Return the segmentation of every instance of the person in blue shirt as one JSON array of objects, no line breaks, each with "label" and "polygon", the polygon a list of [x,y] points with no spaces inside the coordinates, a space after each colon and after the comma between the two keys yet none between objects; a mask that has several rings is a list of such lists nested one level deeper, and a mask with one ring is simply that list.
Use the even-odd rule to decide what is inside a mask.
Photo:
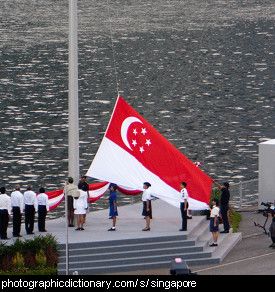
[{"label": "person in blue shirt", "polygon": [[117,205],[117,185],[113,183],[112,182],[109,186],[110,194],[109,196],[110,210],[109,216],[111,216],[113,220],[113,226],[107,231],[115,231],[116,229],[116,216],[118,216]]}]

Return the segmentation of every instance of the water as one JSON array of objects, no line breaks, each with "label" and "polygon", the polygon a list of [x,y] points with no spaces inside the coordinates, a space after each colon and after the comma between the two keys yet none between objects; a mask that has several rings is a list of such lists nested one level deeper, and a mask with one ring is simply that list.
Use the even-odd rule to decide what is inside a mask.
[{"label": "water", "polygon": [[[274,21],[275,11],[274,2],[270,0],[238,1],[163,0],[155,1],[144,0],[136,1],[103,1],[79,0],[79,64],[80,110],[80,160],[81,174],[86,172],[99,146],[115,103],[118,85],[121,96],[184,154],[193,161],[201,161],[203,171],[219,182],[226,180],[233,182],[258,178],[258,143],[275,138],[274,115]],[[5,186],[11,191],[15,183],[21,183],[24,187],[30,182],[36,189],[43,185],[48,191],[62,188],[67,175],[68,110],[68,1],[18,0],[0,0],[0,51],[0,128],[1,132],[0,147],[0,184]],[[115,79],[111,38],[112,32],[118,84]],[[106,199],[100,199],[94,207],[101,208],[107,205]],[[127,202],[131,199],[120,197],[121,202]]]}]

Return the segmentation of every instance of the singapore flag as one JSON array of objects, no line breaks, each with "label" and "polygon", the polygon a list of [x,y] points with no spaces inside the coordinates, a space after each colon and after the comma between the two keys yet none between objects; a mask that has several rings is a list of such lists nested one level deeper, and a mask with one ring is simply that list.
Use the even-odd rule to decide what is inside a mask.
[{"label": "singapore flag", "polygon": [[180,182],[186,182],[189,195],[189,209],[194,210],[199,210],[208,209],[211,190],[212,179],[198,168],[157,131],[127,103],[120,97],[118,97],[113,113],[104,137],[96,155],[86,175],[95,178],[114,183],[119,185],[138,190],[142,190],[143,182],[150,182],[151,186],[150,190],[153,195],[177,207],[180,207]]}]

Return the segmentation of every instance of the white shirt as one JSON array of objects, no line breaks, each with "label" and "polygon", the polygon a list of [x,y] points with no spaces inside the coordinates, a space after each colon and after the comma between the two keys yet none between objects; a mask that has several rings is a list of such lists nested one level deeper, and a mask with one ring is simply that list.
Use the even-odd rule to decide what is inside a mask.
[{"label": "white shirt", "polygon": [[34,205],[35,211],[37,211],[37,203],[36,194],[31,190],[27,190],[29,191],[24,192],[24,204],[27,205]]},{"label": "white shirt", "polygon": [[23,194],[18,190],[16,190],[11,193],[11,208],[16,207],[20,207],[20,212],[22,213],[24,208],[23,203],[24,203],[24,199]]},{"label": "white shirt", "polygon": [[88,204],[87,199],[88,199],[87,192],[88,191],[78,190],[80,194],[78,199],[74,199],[74,207],[75,211],[74,214],[86,214],[86,209],[88,208]]},{"label": "white shirt", "polygon": [[0,210],[7,210],[10,215],[11,213],[11,202],[10,197],[5,194],[0,194]]},{"label": "white shirt", "polygon": [[40,193],[37,197],[37,201],[38,205],[41,205],[46,206],[47,211],[49,211],[49,204],[48,195],[44,193]]},{"label": "white shirt", "polygon": [[151,191],[150,193],[149,189],[143,189],[142,200],[143,201],[151,200]]},{"label": "white shirt", "polygon": [[219,215],[220,209],[216,206],[214,206],[211,210],[210,217],[220,216]]},{"label": "white shirt", "polygon": [[180,202],[183,203],[185,202],[185,198],[186,199],[188,203],[189,199],[188,191],[185,189],[187,188],[183,188],[182,190],[181,188],[180,195]]}]

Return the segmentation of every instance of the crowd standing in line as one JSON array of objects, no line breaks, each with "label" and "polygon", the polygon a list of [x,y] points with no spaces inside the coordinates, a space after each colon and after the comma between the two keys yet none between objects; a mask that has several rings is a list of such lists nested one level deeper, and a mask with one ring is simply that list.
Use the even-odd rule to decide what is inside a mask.
[{"label": "crowd standing in line", "polygon": [[[35,213],[38,213],[38,228],[39,232],[46,232],[45,225],[46,216],[49,209],[49,200],[44,188],[40,188],[38,196],[32,189],[32,185],[28,185],[26,191],[22,195],[20,185],[16,183],[15,188],[10,197],[6,193],[6,187],[0,188],[0,233],[1,239],[7,239],[7,228],[10,215],[13,214],[13,237],[21,237],[21,224],[23,212],[25,212],[25,229],[27,234],[33,234]],[[88,209],[89,195],[89,186],[86,182],[86,177],[82,176],[77,187],[73,182],[73,178],[69,177],[64,188],[64,193],[66,198],[68,215],[67,219],[69,227],[74,227],[74,215],[77,215],[77,231],[84,230],[85,217]],[[218,218],[221,211],[224,224],[224,229],[221,233],[229,233],[229,224],[227,214],[229,207],[230,192],[229,191],[229,185],[226,181],[222,186],[214,181],[213,182],[222,192],[219,209],[219,201],[215,199],[211,202],[213,206],[210,215],[210,230],[213,236],[213,244],[210,246],[217,246],[218,234]],[[142,214],[146,220],[146,227],[141,231],[150,231],[150,220],[152,217],[152,207],[151,203],[152,197],[150,190],[151,184],[148,182],[143,182],[143,192],[142,196],[143,206]],[[187,226],[189,199],[186,182],[181,182],[179,195],[180,197],[180,208],[182,219],[182,227],[179,231],[187,231]],[[109,197],[110,211],[109,215],[113,222],[113,226],[107,231],[116,231],[116,217],[118,216],[117,203],[117,185],[110,182],[109,189],[110,192]]]},{"label": "crowd standing in line", "polygon": [[0,231],[1,239],[8,239],[7,234],[8,223],[10,215],[13,214],[13,237],[21,237],[21,229],[22,215],[25,211],[25,229],[27,234],[34,234],[34,223],[35,213],[38,212],[38,228],[39,232],[46,232],[45,225],[46,216],[49,209],[49,205],[48,196],[45,192],[45,188],[40,188],[38,197],[32,189],[31,185],[27,185],[27,190],[22,194],[19,183],[15,185],[15,189],[16,190],[12,191],[10,198],[6,193],[6,188],[2,187],[0,190]]}]

